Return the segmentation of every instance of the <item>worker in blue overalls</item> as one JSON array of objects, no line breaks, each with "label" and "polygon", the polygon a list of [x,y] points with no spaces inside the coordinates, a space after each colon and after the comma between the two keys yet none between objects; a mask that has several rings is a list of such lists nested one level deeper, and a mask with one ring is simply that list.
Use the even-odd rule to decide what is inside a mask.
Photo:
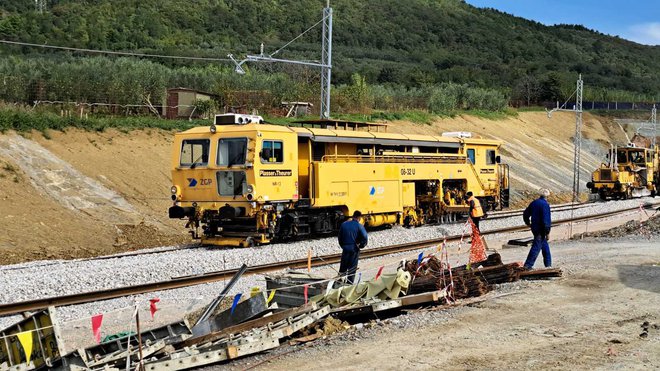
[{"label": "worker in blue overalls", "polygon": [[551,216],[550,207],[546,199],[551,192],[547,189],[541,189],[539,192],[539,198],[530,203],[523,213],[523,218],[526,225],[530,226],[534,237],[533,243],[526,260],[524,264],[525,269],[532,269],[540,252],[542,251],[544,266],[549,269],[552,265],[550,249],[548,243],[549,235],[551,228]]},{"label": "worker in blue overalls", "polygon": [[362,216],[361,212],[356,210],[353,214],[352,218],[344,222],[340,227],[338,238],[339,244],[342,249],[342,253],[339,271],[340,275],[345,276],[348,283],[352,284],[358,267],[359,251],[367,245],[368,239],[367,233],[365,227],[361,224]]}]

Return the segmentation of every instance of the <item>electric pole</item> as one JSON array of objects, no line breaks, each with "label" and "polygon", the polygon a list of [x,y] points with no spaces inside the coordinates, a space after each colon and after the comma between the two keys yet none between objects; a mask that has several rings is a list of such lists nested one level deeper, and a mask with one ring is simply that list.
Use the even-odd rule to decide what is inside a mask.
[{"label": "electric pole", "polygon": [[653,148],[655,149],[657,144],[656,142],[657,138],[657,109],[655,104],[654,103],[652,110],[652,116],[651,120],[653,132],[652,143]]},{"label": "electric pole", "polygon": [[[330,118],[330,100],[331,78],[331,71],[332,67],[331,63],[332,47],[332,17],[333,13],[330,4],[330,0],[327,0],[327,5],[323,10],[323,18],[318,22],[287,43],[279,49],[268,55],[264,54],[263,44],[260,46],[260,55],[247,55],[245,59],[238,61],[230,54],[227,56],[235,63],[235,72],[245,75],[245,71],[241,66],[247,62],[273,62],[295,64],[317,67],[321,67],[321,81],[320,118]],[[276,54],[293,42],[318,25],[322,22],[322,39],[321,62],[315,62],[294,60],[278,58],[273,58]]]},{"label": "electric pole", "polygon": [[580,182],[580,171],[581,153],[582,135],[581,131],[583,119],[583,92],[584,86],[581,73],[577,81],[575,94],[576,98],[576,102],[573,109],[565,109],[566,102],[561,108],[557,102],[557,107],[548,112],[548,117],[551,117],[552,113],[556,111],[571,111],[576,113],[576,120],[574,138],[574,154],[573,169],[572,202],[574,203],[579,202]]},{"label": "electric pole", "polygon": [[641,125],[636,129],[636,134],[648,137],[650,136],[651,143],[651,147],[655,148],[657,144],[657,109],[655,104],[654,104],[651,111],[651,118],[647,121],[639,123],[637,124]]},{"label": "electric pole", "polygon": [[322,62],[323,66],[321,68],[321,94],[320,117],[326,119],[330,117],[330,101],[331,79],[331,73],[332,65],[331,61],[332,53],[332,9],[330,6],[330,0],[328,0],[326,8],[324,8],[323,13],[322,40]]},{"label": "electric pole", "polygon": [[43,14],[43,13],[46,9],[47,5],[47,0],[35,0],[35,8],[38,13]]}]

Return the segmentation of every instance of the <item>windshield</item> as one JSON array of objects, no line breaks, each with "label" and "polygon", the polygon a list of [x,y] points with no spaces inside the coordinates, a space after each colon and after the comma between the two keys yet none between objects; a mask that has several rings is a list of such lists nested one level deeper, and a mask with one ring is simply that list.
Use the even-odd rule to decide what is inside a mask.
[{"label": "windshield", "polygon": [[221,196],[236,196],[241,195],[247,192],[246,173],[242,171],[217,171],[217,177],[218,191]]},{"label": "windshield", "polygon": [[180,166],[188,166],[192,168],[199,166],[204,166],[208,165],[210,140],[206,139],[187,139],[182,141],[182,146],[180,160]]},{"label": "windshield", "polygon": [[247,143],[247,138],[223,138],[219,140],[217,160],[217,165],[223,167],[230,167],[234,165],[244,165],[246,161]]},{"label": "windshield", "polygon": [[631,151],[630,154],[630,162],[635,163],[644,163],[645,159],[644,152],[642,151]]}]

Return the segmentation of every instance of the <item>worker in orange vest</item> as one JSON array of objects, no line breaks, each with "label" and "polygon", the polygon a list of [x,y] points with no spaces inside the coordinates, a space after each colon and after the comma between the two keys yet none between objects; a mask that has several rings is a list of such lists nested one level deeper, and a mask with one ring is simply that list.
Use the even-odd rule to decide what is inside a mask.
[{"label": "worker in orange vest", "polygon": [[483,209],[479,200],[475,196],[474,198],[473,192],[470,191],[466,193],[467,202],[469,206],[469,216],[476,228],[479,233],[480,231],[479,224],[480,220],[484,215]]}]

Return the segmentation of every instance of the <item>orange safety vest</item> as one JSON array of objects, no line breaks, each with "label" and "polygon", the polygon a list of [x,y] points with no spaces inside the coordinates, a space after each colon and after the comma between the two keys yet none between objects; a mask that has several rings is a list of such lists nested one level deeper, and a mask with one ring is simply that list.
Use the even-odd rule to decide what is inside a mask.
[{"label": "orange safety vest", "polygon": [[468,199],[468,203],[472,201],[473,203],[474,201],[474,206],[471,211],[471,217],[482,217],[484,214],[482,207],[479,200],[475,197],[473,196]]}]

